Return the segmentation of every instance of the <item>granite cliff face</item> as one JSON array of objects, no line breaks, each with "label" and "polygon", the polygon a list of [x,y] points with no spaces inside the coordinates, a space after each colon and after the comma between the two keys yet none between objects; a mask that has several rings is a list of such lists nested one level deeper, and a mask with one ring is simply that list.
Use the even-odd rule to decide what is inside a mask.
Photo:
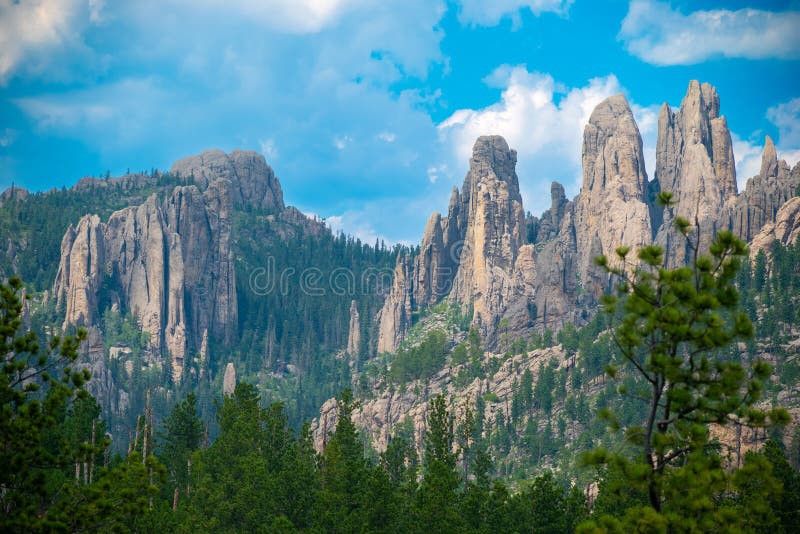
[{"label": "granite cliff face", "polygon": [[751,241],[765,225],[775,222],[778,209],[789,200],[795,196],[800,185],[800,169],[791,172],[787,163],[783,159],[779,161],[772,139],[767,135],[762,157],[761,168],[759,174],[748,179],[745,191],[739,196],[733,209],[731,219],[732,231],[746,241]]},{"label": "granite cliff face", "polygon": [[[555,181],[550,188],[552,206],[539,217],[525,218],[515,169],[516,155],[499,136],[479,137],[461,190],[453,190],[446,218],[434,212],[426,226],[418,256],[398,258],[394,287],[378,317],[379,352],[393,352],[405,338],[412,324],[412,314],[446,298],[473,310],[472,325],[479,327],[491,348],[496,344],[500,322],[507,337],[525,337],[533,330],[558,329],[569,321],[577,324],[607,288],[607,277],[593,264],[594,257],[603,254],[614,260],[616,248],[624,244],[632,249],[629,258],[634,260],[637,249],[654,241],[664,247],[670,266],[686,262],[687,244],[673,229],[676,216],[699,224],[700,247],[705,249],[717,231],[731,229],[749,242],[767,224],[774,223],[779,207],[794,196],[800,183],[800,170],[790,171],[786,162],[778,161],[772,141],[767,138],[760,175],[750,179],[745,193],[738,195],[731,137],[714,87],[692,80],[677,112],[664,105],[659,116],[655,179],[648,182],[641,136],[625,96],[616,94],[597,105],[585,127],[582,151],[582,189],[572,202],[567,200],[563,187]],[[667,210],[656,205],[655,198],[660,190],[673,192],[675,205]]]},{"label": "granite cliff face", "polygon": [[173,377],[180,380],[188,346],[199,348],[205,329],[221,340],[230,341],[236,336],[236,285],[230,247],[230,186],[224,179],[212,183],[203,194],[196,186],[176,187],[168,198],[161,200],[154,194],[145,203],[115,212],[105,224],[95,216],[86,216],[64,236],[60,266],[53,290],[59,303],[65,302],[65,324],[92,325],[98,320],[100,298],[135,315],[143,331],[150,333],[151,347],[158,352],[168,351],[173,361]]},{"label": "granite cliff face", "polygon": [[687,258],[686,242],[675,232],[673,223],[676,217],[682,217],[698,228],[702,240],[699,244],[701,250],[706,249],[716,231],[727,228],[728,222],[722,214],[731,208],[737,194],[735,167],[731,138],[725,117],[719,115],[720,102],[715,88],[708,84],[692,81],[678,111],[674,113],[666,103],[662,107],[659,115],[655,178],[661,191],[668,191],[673,193],[676,206],[664,210],[663,222],[658,231],[657,243],[664,246],[667,258],[672,265],[682,264]]},{"label": "granite cliff face", "polygon": [[575,203],[575,229],[577,250],[581,252],[578,273],[583,285],[593,296],[598,297],[605,291],[605,276],[595,266],[593,260],[597,255],[606,255],[613,260],[615,248],[625,245],[632,249],[631,258],[635,257],[636,250],[652,242],[653,230],[648,201],[648,181],[645,168],[641,137],[630,108],[624,96],[620,94],[606,99],[595,108],[584,130],[582,154],[583,179],[581,191]]},{"label": "granite cliff face", "polygon": [[490,338],[497,327],[497,319],[502,312],[512,291],[511,280],[519,249],[525,242],[526,237],[524,215],[518,180],[515,170],[517,152],[509,149],[504,139],[498,136],[480,137],[475,143],[469,170],[462,189],[462,197],[468,198],[464,244],[459,257],[459,264],[450,294],[451,300],[473,308],[473,322]]},{"label": "granite cliff face", "polygon": [[358,356],[361,342],[361,327],[359,314],[358,310],[357,301],[353,300],[352,299],[350,309],[349,331],[348,335],[347,354],[354,356]]},{"label": "granite cliff face", "polygon": [[461,192],[453,190],[446,219],[435,213],[430,217],[423,236],[419,256],[402,256],[398,258],[393,287],[378,318],[378,352],[393,352],[406,336],[411,326],[413,312],[434,304],[446,296],[451,300],[473,310],[473,323],[491,338],[497,327],[497,323],[513,292],[512,281],[517,255],[526,238],[526,227],[518,180],[515,170],[516,152],[510,149],[504,139],[498,136],[488,136],[477,139]]},{"label": "granite cliff face", "polygon": [[134,314],[143,330],[151,334],[151,346],[158,353],[171,355],[174,380],[180,379],[188,349],[198,350],[207,345],[207,334],[224,343],[231,343],[237,336],[238,312],[231,235],[232,210],[238,205],[245,209],[273,210],[284,208],[280,186],[261,156],[250,152],[235,151],[230,156],[215,150],[177,162],[172,172],[195,176],[195,185],[177,186],[167,195],[152,194],[144,203],[117,211],[104,223],[96,216],[88,215],[67,231],[62,241],[61,258],[53,292],[65,312],[65,324],[93,325],[99,318],[101,302]]},{"label": "granite cliff face", "polygon": [[384,302],[383,306],[376,319],[378,331],[377,353],[390,353],[395,351],[406,336],[411,326],[412,319],[413,283],[412,259],[407,253],[398,256],[394,272],[392,289]]}]

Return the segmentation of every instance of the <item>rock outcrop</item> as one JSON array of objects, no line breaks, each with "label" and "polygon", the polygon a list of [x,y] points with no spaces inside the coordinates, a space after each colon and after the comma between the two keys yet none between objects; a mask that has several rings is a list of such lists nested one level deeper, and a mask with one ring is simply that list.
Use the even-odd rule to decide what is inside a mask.
[{"label": "rock outcrop", "polygon": [[209,360],[209,348],[208,331],[206,328],[203,332],[203,335],[198,354],[198,365],[199,371],[198,373],[200,378],[204,378],[208,366]]},{"label": "rock outcrop", "polygon": [[526,241],[526,226],[518,180],[515,170],[516,152],[510,149],[502,136],[487,136],[478,138],[473,148],[473,155],[461,192],[455,188],[451,196],[447,217],[443,218],[436,212],[430,217],[423,236],[419,254],[412,259],[408,254],[398,257],[393,287],[378,317],[378,352],[394,352],[411,327],[412,313],[433,305],[446,296],[452,301],[473,309],[473,323],[482,329],[484,335],[492,339],[502,312],[510,301],[514,292],[512,281],[516,259],[520,248]]},{"label": "rock outcrop", "polygon": [[357,357],[360,351],[361,335],[361,327],[357,301],[352,299],[350,309],[349,331],[348,335],[347,354]]},{"label": "rock outcrop", "polygon": [[101,403],[105,412],[117,414],[126,412],[129,402],[129,394],[118,386],[114,379],[105,357],[105,347],[100,329],[91,325],[87,330],[87,341],[81,344],[79,351],[79,357],[76,361],[76,366],[81,369],[88,369],[91,374],[91,379],[86,385],[87,391]]},{"label": "rock outcrop", "polygon": [[[399,388],[376,390],[374,395],[360,403],[353,413],[353,422],[365,432],[372,446],[380,452],[385,449],[397,425],[410,422],[414,430],[414,445],[418,453],[422,455],[424,430],[427,423],[428,399],[440,393],[445,394],[448,401],[448,408],[458,421],[463,415],[465,406],[474,403],[476,398],[488,392],[495,394],[499,400],[486,404],[485,418],[493,422],[498,411],[507,419],[509,415],[508,411],[516,384],[525,369],[530,370],[535,380],[538,376],[541,368],[552,361],[558,361],[558,367],[566,367],[570,362],[560,345],[552,348],[537,350],[527,354],[516,356],[506,361],[496,373],[484,379],[475,379],[463,388],[453,390],[453,379],[459,371],[448,366],[425,382],[425,386]],[[310,428],[316,450],[322,450],[336,426],[338,413],[336,399],[330,399],[321,406],[319,418],[313,421]],[[493,355],[487,354],[483,357],[486,364]]]},{"label": "rock outcrop", "polygon": [[563,185],[554,182],[551,187],[552,206],[537,222],[540,229],[535,245],[528,243],[528,232],[515,168],[516,154],[500,136],[486,136],[476,140],[469,169],[460,192],[453,189],[446,218],[434,213],[428,221],[418,256],[401,255],[398,259],[393,287],[378,317],[378,352],[393,352],[405,338],[411,326],[412,314],[445,298],[473,311],[472,324],[480,329],[490,347],[497,342],[499,325],[503,322],[503,334],[513,339],[526,336],[535,328],[557,328],[577,316],[574,305],[577,294],[577,260],[573,203],[566,200]]},{"label": "rock outcrop", "polygon": [[151,346],[159,353],[167,352],[172,356],[174,380],[180,380],[188,348],[198,349],[205,331],[224,343],[231,343],[237,335],[237,302],[231,238],[232,184],[227,178],[218,178],[201,191],[196,185],[176,187],[164,200],[157,194],[150,196],[143,204],[126,208],[112,214],[105,224],[96,216],[86,216],[74,227],[70,227],[63,238],[60,264],[53,291],[65,309],[65,324],[90,325],[97,321],[102,301],[119,303],[122,312],[134,313],[143,331],[151,334]]},{"label": "rock outcrop", "polygon": [[223,395],[228,396],[233,395],[235,391],[236,385],[236,373],[235,368],[232,362],[228,362],[224,372],[222,388],[223,388]]},{"label": "rock outcrop", "polygon": [[635,250],[652,242],[653,232],[648,201],[648,182],[645,167],[641,137],[632,112],[624,96],[619,94],[606,99],[595,108],[584,130],[582,154],[583,171],[581,192],[575,203],[575,221],[576,245],[580,255],[578,274],[583,285],[593,296],[598,297],[605,291],[605,275],[594,265],[594,258],[599,255],[606,255],[613,261],[615,248],[625,245],[632,249],[631,258],[635,257]]},{"label": "rock outcrop", "polygon": [[433,213],[429,219],[422,237],[419,255],[414,258],[414,270],[413,299],[416,308],[421,309],[434,304],[449,292],[454,273],[448,257],[449,253],[445,246],[443,222],[439,213]]},{"label": "rock outcrop", "polygon": [[399,254],[394,271],[392,290],[386,298],[383,306],[376,319],[378,327],[377,353],[391,353],[396,351],[400,344],[405,338],[411,326],[412,321],[413,277],[411,256],[407,254]]},{"label": "rock outcrop", "polygon": [[536,219],[537,226],[536,231],[536,243],[543,243],[555,239],[558,235],[568,202],[563,185],[557,182],[552,182],[551,187],[551,208],[542,213],[541,218]]},{"label": "rock outcrop", "polygon": [[657,243],[665,247],[666,256],[671,265],[679,265],[685,262],[687,255],[687,244],[675,231],[673,223],[676,217],[684,217],[694,226],[698,226],[701,250],[706,249],[716,231],[728,227],[728,221],[721,215],[731,208],[737,194],[736,177],[732,143],[725,117],[719,115],[719,98],[715,89],[710,85],[692,80],[678,112],[674,113],[665,102],[659,114],[655,178],[661,191],[672,192],[676,203],[674,207],[665,209],[663,222],[657,236]]},{"label": "rock outcrop", "polygon": [[170,172],[184,177],[192,177],[194,183],[204,190],[220,178],[228,180],[231,184],[234,206],[239,209],[254,209],[278,212],[284,209],[282,189],[273,171],[259,153],[251,151],[235,150],[229,154],[219,150],[207,150],[200,154],[181,159],[172,166]]},{"label": "rock outcrop", "polygon": [[452,301],[473,307],[473,322],[488,337],[492,336],[497,327],[497,321],[506,304],[511,290],[511,278],[519,249],[526,241],[526,229],[524,212],[516,172],[516,151],[510,149],[504,139],[499,136],[479,137],[473,148],[473,154],[461,194],[463,198],[468,198],[464,244],[459,257],[459,262],[450,297]]},{"label": "rock outcrop", "polygon": [[732,231],[741,238],[748,242],[752,240],[765,225],[775,222],[778,209],[790,199],[795,196],[800,185],[800,171],[792,173],[784,160],[779,161],[772,139],[767,135],[762,157],[761,168],[759,174],[748,179],[745,190],[737,199],[731,219]]},{"label": "rock outcrop", "polygon": [[776,241],[780,242],[784,246],[796,243],[800,233],[800,197],[794,197],[788,201],[778,210],[774,223],[767,223],[753,239],[750,244],[750,253],[753,258],[761,251],[768,252],[772,244]]},{"label": "rock outcrop", "polygon": [[98,216],[85,216],[75,227],[70,226],[62,239],[61,250],[61,259],[57,273],[54,290],[59,306],[63,304],[66,310],[65,326],[69,323],[79,326],[86,326],[94,323],[97,311],[97,294],[103,273],[105,247],[103,243],[102,226]]}]

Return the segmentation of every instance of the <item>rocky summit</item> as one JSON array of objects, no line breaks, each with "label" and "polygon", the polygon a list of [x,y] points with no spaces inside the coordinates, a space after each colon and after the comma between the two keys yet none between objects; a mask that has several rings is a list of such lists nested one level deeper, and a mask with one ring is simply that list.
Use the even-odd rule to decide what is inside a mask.
[{"label": "rocky summit", "polygon": [[[394,352],[410,330],[413,314],[430,306],[446,294],[449,300],[472,308],[472,320],[493,347],[498,338],[498,326],[503,320],[505,334],[517,337],[548,328],[556,330],[568,322],[579,323],[608,287],[607,277],[594,266],[594,258],[602,254],[614,259],[617,246],[630,247],[630,258],[635,258],[636,250],[655,241],[664,247],[671,266],[687,261],[687,244],[674,229],[675,217],[683,217],[697,227],[705,248],[713,235],[720,230],[730,230],[750,242],[762,228],[775,222],[779,208],[797,194],[799,171],[778,160],[771,138],[767,137],[760,174],[748,179],[745,191],[738,195],[731,138],[715,87],[692,80],[677,112],[664,103],[659,115],[655,177],[650,181],[646,170],[641,136],[628,102],[622,94],[609,97],[595,107],[584,129],[582,152],[582,188],[572,202],[566,199],[563,186],[555,181],[551,187],[552,206],[539,217],[525,217],[515,169],[516,155],[500,137],[481,137],[476,141],[468,172],[461,190],[453,190],[447,218],[434,213],[425,228],[419,256],[398,258],[394,286],[376,320],[380,332],[378,352]],[[665,209],[655,202],[658,191],[672,191],[675,205]]]}]

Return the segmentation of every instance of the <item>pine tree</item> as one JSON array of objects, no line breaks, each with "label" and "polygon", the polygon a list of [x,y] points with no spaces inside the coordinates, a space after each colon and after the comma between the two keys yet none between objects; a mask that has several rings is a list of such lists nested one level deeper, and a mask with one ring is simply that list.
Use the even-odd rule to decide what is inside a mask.
[{"label": "pine tree", "polygon": [[[675,225],[695,254],[689,266],[666,269],[663,249],[654,245],[643,247],[638,253],[638,265],[633,269],[626,261],[630,248],[622,246],[616,250],[620,267],[612,266],[604,256],[596,259],[618,282],[616,294],[603,298],[604,310],[611,315],[621,314],[621,322],[613,332],[620,358],[606,369],[613,378],[619,373],[634,377],[641,385],[633,393],[648,402],[642,424],[628,425],[624,432],[625,440],[638,451],[634,458],[599,450],[585,457],[591,463],[618,465],[628,483],[647,492],[651,512],[639,511],[657,522],[664,520],[687,525],[700,524],[716,514],[712,494],[724,490],[724,472],[709,440],[708,424],[733,422],[757,426],[786,423],[788,416],[783,409],[761,410],[753,406],[760,398],[761,382],[769,376],[770,366],[756,361],[749,370],[739,361],[719,357],[720,351],[737,339],[745,339],[753,335],[753,328],[747,315],[738,310],[739,295],[734,284],[740,261],[748,253],[745,244],[729,232],[719,232],[711,244],[708,256],[691,240],[689,222],[678,217]],[[605,409],[604,414],[612,429],[620,428],[619,415]],[[671,194],[661,193],[662,202],[671,203]],[[620,393],[627,394],[627,386],[619,386]],[[666,515],[656,520],[663,510]]]},{"label": "pine tree", "polygon": [[190,493],[189,479],[191,472],[191,455],[201,447],[204,431],[204,426],[197,415],[196,398],[194,393],[189,393],[186,398],[175,406],[164,424],[164,432],[160,435],[161,441],[161,446],[158,456],[167,471],[167,482],[165,486],[169,499],[174,499],[175,492],[185,495]]},{"label": "pine tree", "polygon": [[72,368],[77,362],[79,345],[86,337],[86,330],[79,329],[75,336],[56,336],[42,346],[34,332],[22,330],[22,281],[13,276],[6,284],[0,284],[0,401],[0,509],[0,530],[12,532],[67,530],[72,531],[120,528],[131,525],[135,517],[146,510],[160,478],[160,466],[153,460],[144,462],[136,455],[109,469],[99,467],[109,443],[102,435],[104,427],[96,402],[83,388],[90,377],[90,371]]},{"label": "pine tree", "polygon": [[454,448],[453,416],[448,412],[444,395],[440,394],[430,400],[426,430],[423,469],[423,480],[419,489],[417,502],[420,524],[430,532],[456,532],[463,526],[458,510],[458,499],[457,490],[461,481],[457,469],[457,459]]}]

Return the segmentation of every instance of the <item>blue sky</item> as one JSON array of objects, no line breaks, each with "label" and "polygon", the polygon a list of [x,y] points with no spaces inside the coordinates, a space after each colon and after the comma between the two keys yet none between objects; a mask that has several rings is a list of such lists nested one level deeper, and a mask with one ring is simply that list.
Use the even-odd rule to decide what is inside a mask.
[{"label": "blue sky", "polygon": [[170,167],[175,159],[210,148],[246,148],[262,152],[281,180],[287,202],[365,239],[416,242],[431,211],[445,211],[451,187],[462,183],[472,142],[480,134],[502,134],[519,153],[518,170],[526,209],[537,213],[548,207],[550,181],[564,182],[570,197],[579,191],[581,131],[594,105],[611,94],[623,92],[633,107],[644,140],[648,171],[652,179],[657,111],[663,101],[677,107],[691,78],[715,84],[733,136],[740,184],[757,171],[765,134],[775,139],[780,156],[795,164],[800,158],[800,2],[735,1],[443,0],[140,0],[133,2],[107,0],[0,0],[0,189],[14,183],[36,191],[72,184],[81,176]]}]

